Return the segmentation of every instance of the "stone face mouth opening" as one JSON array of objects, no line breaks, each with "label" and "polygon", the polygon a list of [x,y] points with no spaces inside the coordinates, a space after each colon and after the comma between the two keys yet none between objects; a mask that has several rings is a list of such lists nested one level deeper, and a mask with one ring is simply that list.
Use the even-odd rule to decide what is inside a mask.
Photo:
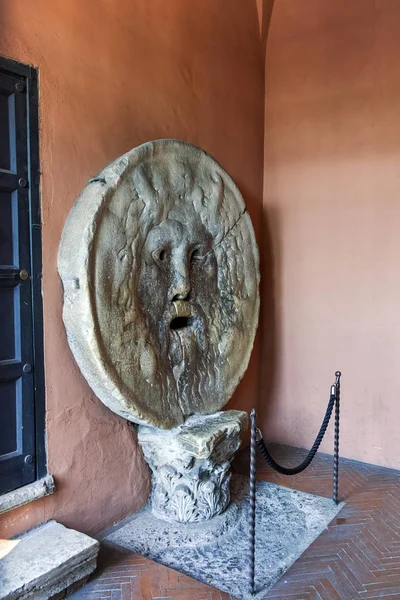
[{"label": "stone face mouth opening", "polygon": [[181,330],[190,327],[192,324],[192,319],[188,317],[181,316],[173,319],[170,324],[170,328],[173,330]]}]

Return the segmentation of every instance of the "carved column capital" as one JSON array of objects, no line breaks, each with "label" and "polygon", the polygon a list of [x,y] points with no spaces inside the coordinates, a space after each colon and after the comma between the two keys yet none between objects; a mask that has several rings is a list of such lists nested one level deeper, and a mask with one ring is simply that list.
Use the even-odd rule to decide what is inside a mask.
[{"label": "carved column capital", "polygon": [[230,502],[229,483],[231,475],[230,464],[236,451],[240,445],[240,431],[247,427],[247,413],[240,411],[224,411],[209,415],[196,415],[191,417],[182,425],[171,430],[163,430],[147,426],[138,426],[138,438],[146,460],[151,468],[153,484],[151,500],[152,512],[156,517],[169,521],[192,522],[207,520],[224,511]]}]

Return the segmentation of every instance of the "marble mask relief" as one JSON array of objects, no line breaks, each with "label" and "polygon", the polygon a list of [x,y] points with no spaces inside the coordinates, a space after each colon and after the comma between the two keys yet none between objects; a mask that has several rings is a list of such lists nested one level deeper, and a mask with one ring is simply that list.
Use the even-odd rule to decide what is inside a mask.
[{"label": "marble mask relief", "polygon": [[73,207],[64,228],[59,256],[59,269],[64,289],[64,321],[71,349],[82,372],[97,396],[112,410],[131,421],[165,429],[176,427],[192,414],[210,414],[220,410],[228,401],[243,375],[248,363],[258,321],[258,253],[252,226],[239,191],[229,175],[204,151],[187,143],[174,140],[159,140],[135,148],[111,164],[90,181]]}]

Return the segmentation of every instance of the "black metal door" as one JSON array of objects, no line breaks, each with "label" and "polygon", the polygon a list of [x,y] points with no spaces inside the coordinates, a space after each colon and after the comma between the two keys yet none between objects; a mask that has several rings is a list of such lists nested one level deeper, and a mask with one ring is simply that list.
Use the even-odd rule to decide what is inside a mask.
[{"label": "black metal door", "polygon": [[35,481],[35,415],[34,404],[32,299],[31,262],[31,222],[29,192],[29,157],[26,79],[0,72],[0,494]]}]

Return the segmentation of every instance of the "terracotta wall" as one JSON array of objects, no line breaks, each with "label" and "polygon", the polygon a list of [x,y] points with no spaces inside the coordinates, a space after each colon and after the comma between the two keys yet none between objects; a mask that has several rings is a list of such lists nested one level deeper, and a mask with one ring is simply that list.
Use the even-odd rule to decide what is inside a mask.
[{"label": "terracotta wall", "polygon": [[[9,537],[45,519],[53,518],[85,532],[97,531],[142,506],[146,500],[149,488],[148,473],[137,447],[134,430],[123,420],[114,415],[94,397],[77,368],[68,347],[61,318],[61,288],[56,269],[56,259],[61,231],[69,210],[88,178],[116,157],[142,142],[163,137],[179,138],[200,145],[212,154],[231,174],[242,191],[254,221],[259,226],[262,207],[264,88],[263,56],[256,2],[238,0],[86,0],[4,0],[0,6],[0,54],[37,66],[40,70],[40,142],[42,171],[43,279],[48,449],[49,465],[57,484],[57,494],[0,517],[0,537]],[[258,353],[256,349],[248,372],[232,402],[232,408],[254,403],[257,392]]]},{"label": "terracotta wall", "polygon": [[[95,532],[143,505],[149,490],[148,474],[131,427],[102,406],[85,383],[69,352],[61,319],[61,288],[55,265],[60,235],[68,211],[88,178],[121,153],[145,141],[163,137],[177,137],[204,147],[232,174],[245,197],[263,249],[262,358],[257,343],[250,368],[229,406],[247,409],[257,402],[259,374],[262,382],[258,406],[261,424],[270,439],[309,447],[320,424],[335,369],[343,370],[342,455],[389,466],[400,467],[398,424],[400,412],[397,359],[400,355],[400,286],[396,277],[400,243],[397,230],[400,219],[400,121],[397,114],[400,101],[400,4],[395,0],[275,0],[268,37],[264,131],[264,49],[272,0],[122,0],[117,4],[111,0],[6,0],[0,4],[0,54],[40,67],[40,91],[46,392],[49,466],[57,481],[57,494],[0,517],[0,537],[8,537],[50,517],[86,532]],[[261,218],[264,152],[264,212]],[[324,443],[323,450],[331,452],[331,441]]]},{"label": "terracotta wall", "polygon": [[[335,370],[342,369],[342,407],[341,450],[344,456],[387,466],[400,467],[399,425],[400,421],[400,282],[399,278],[400,236],[400,3],[396,0],[275,0],[269,32],[266,65],[265,190],[264,277],[264,346],[263,351],[262,422],[271,439],[306,447],[310,446],[322,420]],[[333,451],[330,437],[323,445],[323,451]]]}]

